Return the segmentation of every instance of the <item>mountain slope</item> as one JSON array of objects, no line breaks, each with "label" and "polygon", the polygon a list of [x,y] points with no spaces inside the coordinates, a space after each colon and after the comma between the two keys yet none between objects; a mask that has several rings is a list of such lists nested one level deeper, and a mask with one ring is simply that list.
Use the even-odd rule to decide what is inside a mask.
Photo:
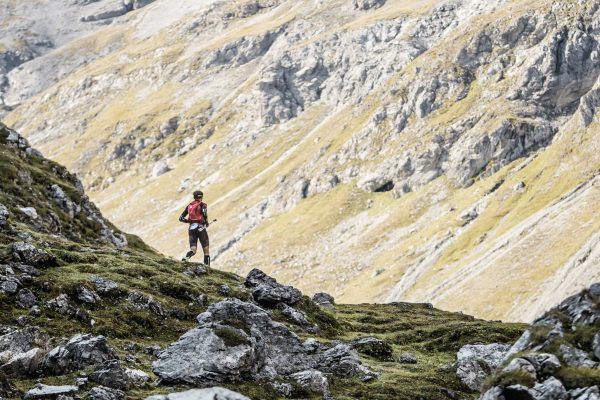
[{"label": "mountain slope", "polygon": [[[200,187],[218,223],[211,228],[213,255],[218,267],[244,274],[255,266],[309,293],[324,289],[346,302],[409,300],[431,302],[442,308],[493,318],[528,320],[600,275],[597,251],[600,160],[598,154],[598,8],[596,2],[500,1],[333,1],[320,3],[281,1],[187,3],[159,1],[131,14],[127,24],[106,26],[98,35],[122,47],[76,70],[53,86],[21,103],[6,118],[46,154],[76,171],[100,207],[119,227],[143,236],[152,246],[171,256],[185,252],[185,232],[174,225],[192,190]],[[60,52],[74,49],[68,43]]]},{"label": "mountain slope", "polygon": [[[263,317],[276,332],[263,331],[262,342],[253,349],[262,356],[266,346],[279,346],[279,353],[285,354],[290,341],[301,341],[310,354],[335,349],[330,372],[324,375],[327,389],[336,399],[365,398],[438,399],[446,393],[472,399],[477,395],[459,381],[452,366],[457,348],[471,342],[513,342],[524,329],[524,325],[482,321],[463,314],[440,311],[427,304],[396,303],[384,305],[319,305],[292,288],[280,286],[256,272],[246,280],[229,273],[206,269],[200,265],[174,261],[157,254],[136,237],[119,232],[95,209],[78,187],[78,180],[63,167],[42,157],[17,133],[0,124],[0,166],[3,172],[0,195],[0,397],[19,398],[38,384],[67,386],[53,389],[84,397],[144,398],[149,395],[202,386],[223,385],[255,399],[283,398],[275,383],[289,385],[291,398],[322,398],[324,394],[305,389],[290,376],[271,375],[257,379],[244,369],[241,375],[234,375],[239,365],[226,355],[244,348],[244,338],[263,329],[258,324]],[[227,314],[217,327],[218,356],[209,360],[214,368],[224,368],[203,384],[169,381],[157,366],[176,340],[199,329],[208,315],[217,318],[219,308],[229,305],[253,309],[252,330],[243,331],[243,314]],[[299,297],[293,305],[264,306],[261,296],[281,295],[283,290]],[[254,361],[254,369],[277,361],[277,355],[269,354]],[[277,289],[273,294],[263,286],[259,291],[248,283],[262,280]],[[56,185],[62,189],[64,197],[55,199]],[[351,368],[360,368],[358,372],[372,374],[366,379]],[[353,341],[370,337],[363,346]],[[195,355],[195,360],[206,360],[206,355]],[[300,352],[293,355],[297,359],[308,356]],[[114,242],[106,229],[121,240]],[[177,358],[178,365],[187,362],[186,358]],[[42,386],[33,391],[51,390]],[[286,364],[274,368],[290,368]],[[197,351],[204,349],[199,342]]]}]

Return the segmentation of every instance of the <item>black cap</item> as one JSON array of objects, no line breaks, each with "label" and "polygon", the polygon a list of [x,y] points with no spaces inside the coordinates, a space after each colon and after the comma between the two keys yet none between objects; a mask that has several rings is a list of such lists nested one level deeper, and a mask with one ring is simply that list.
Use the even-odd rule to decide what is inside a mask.
[{"label": "black cap", "polygon": [[193,192],[193,196],[195,199],[203,197],[203,192],[199,190]]}]

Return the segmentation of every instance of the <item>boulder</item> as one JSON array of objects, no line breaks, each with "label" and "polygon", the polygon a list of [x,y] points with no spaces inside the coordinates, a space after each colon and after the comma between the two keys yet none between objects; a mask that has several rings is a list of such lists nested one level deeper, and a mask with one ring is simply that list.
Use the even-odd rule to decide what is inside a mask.
[{"label": "boulder", "polygon": [[98,386],[91,389],[86,399],[89,400],[123,400],[127,397],[124,392],[120,390],[108,387]]},{"label": "boulder", "polygon": [[200,389],[193,389],[185,392],[166,394],[168,395],[155,395],[146,398],[146,400],[251,400],[251,399],[243,395],[221,387],[210,387],[212,388]]},{"label": "boulder", "polygon": [[417,357],[414,354],[410,353],[402,353],[398,358],[398,362],[402,364],[416,364],[418,361]]},{"label": "boulder", "polygon": [[329,308],[333,307],[335,303],[334,300],[333,296],[323,292],[320,292],[313,295],[312,301],[318,305],[323,307],[327,307]]},{"label": "boulder", "polygon": [[100,301],[100,297],[94,291],[89,289],[82,285],[77,286],[77,299],[81,301],[82,302],[90,304],[94,304]]},{"label": "boulder", "polygon": [[307,315],[303,312],[292,307],[284,303],[280,303],[278,306],[284,316],[290,321],[296,325],[311,331],[315,332],[318,328],[313,326],[308,320]]},{"label": "boulder", "polygon": [[115,353],[108,346],[105,336],[93,336],[90,334],[78,334],[71,338],[68,343],[63,346],[59,346],[51,350],[45,358],[42,364],[42,368],[45,373],[51,375],[60,375],[69,372],[79,370],[84,368],[101,364],[105,362],[116,358]]},{"label": "boulder", "polygon": [[546,353],[540,353],[538,354],[524,355],[522,358],[530,362],[534,367],[539,378],[543,378],[551,376],[555,374],[561,367],[561,363],[555,355]]},{"label": "boulder", "polygon": [[316,346],[310,348],[305,346],[296,335],[283,325],[273,320],[270,313],[254,304],[235,299],[227,299],[210,306],[208,310],[197,317],[200,326],[184,334],[180,339],[158,355],[158,359],[153,365],[154,373],[167,382],[201,384],[237,381],[244,378],[261,379],[272,379],[311,369],[316,369],[341,376],[358,376],[362,379],[375,375],[361,365],[357,354],[348,344],[339,344],[331,348]]},{"label": "boulder", "polygon": [[7,223],[10,213],[7,208],[7,207],[0,203],[0,228],[4,227]]},{"label": "boulder", "polygon": [[372,337],[367,337],[363,338],[359,338],[352,341],[351,343],[354,348],[361,353],[371,356],[380,360],[388,361],[393,360],[393,349],[390,344],[383,340]]},{"label": "boulder", "polygon": [[50,386],[42,384],[37,384],[34,388],[30,390],[25,394],[24,399],[55,399],[61,396],[68,396],[76,394],[80,389],[76,386]]},{"label": "boulder", "polygon": [[[595,283],[591,285],[588,290],[588,294],[593,300],[598,301],[600,300],[600,283]],[[0,212],[1,214],[1,210]]]},{"label": "boulder", "polygon": [[15,276],[0,276],[0,292],[10,294],[15,294],[22,285],[21,281]]},{"label": "boulder", "polygon": [[582,388],[575,389],[568,392],[570,397],[569,398],[573,400],[600,400],[600,391],[597,385],[592,387]]},{"label": "boulder", "polygon": [[35,295],[28,289],[20,289],[16,297],[16,302],[17,306],[21,308],[28,309],[36,305],[37,299]]},{"label": "boulder", "polygon": [[36,209],[33,207],[21,207],[23,208],[19,208],[19,211],[31,219],[36,219],[38,218],[38,214]]},{"label": "boulder", "polygon": [[118,284],[112,280],[108,279],[98,276],[94,276],[89,280],[96,286],[96,291],[102,295],[108,294],[112,291],[118,289]]},{"label": "boulder", "polygon": [[559,349],[560,354],[562,359],[567,365],[578,368],[580,367],[593,368],[598,367],[598,362],[592,361],[588,355],[588,353],[580,349],[569,346],[562,344]]},{"label": "boulder", "polygon": [[253,297],[258,303],[264,306],[271,307],[279,303],[284,303],[291,306],[301,300],[302,294],[299,290],[290,286],[281,285],[273,278],[268,276],[263,272],[257,269],[253,269],[248,275],[245,282],[246,287],[251,288]]},{"label": "boulder", "polygon": [[327,379],[325,375],[321,372],[316,370],[306,370],[291,375],[291,379],[292,378],[303,388],[316,393],[322,393],[326,398],[330,396],[329,384]]},{"label": "boulder", "polygon": [[503,344],[494,343],[486,345],[466,345],[461,348],[457,354],[457,375],[463,383],[473,390],[479,390],[486,377],[501,364],[506,354],[510,350],[511,346]]},{"label": "boulder", "polygon": [[541,383],[538,383],[532,388],[529,391],[532,396],[534,400],[568,400],[568,394],[563,385],[559,380],[551,376],[550,378]]},{"label": "boulder", "polygon": [[[600,311],[597,307],[593,299],[587,294],[591,293],[588,290],[572,296],[561,302],[557,308],[569,317],[569,324],[572,326],[578,324],[593,325],[600,320]],[[594,287],[593,292],[597,291]]]},{"label": "boulder", "polygon": [[126,390],[130,389],[132,386],[128,376],[118,360],[115,359],[106,361],[96,368],[89,376],[89,380],[103,386],[115,389]]},{"label": "boulder", "polygon": [[0,365],[0,370],[10,376],[25,377],[32,376],[37,372],[38,368],[48,350],[38,348],[36,347],[26,352],[17,354],[1,366]]},{"label": "boulder", "polygon": [[10,332],[1,336],[0,337],[0,365],[7,363],[14,357],[31,350],[37,348],[47,351],[50,347],[50,337],[46,334],[42,332],[37,328],[33,327],[27,327],[23,329]]},{"label": "boulder", "polygon": [[507,366],[503,368],[502,372],[510,372],[518,370],[522,371],[530,376],[535,380],[537,377],[536,369],[534,365],[528,360],[524,358],[519,357],[512,360]]},{"label": "boulder", "polygon": [[12,246],[12,254],[14,261],[21,262],[31,265],[40,267],[47,266],[52,266],[56,264],[56,258],[44,250],[36,248],[35,246],[25,242],[15,242]]},{"label": "boulder", "polygon": [[125,374],[131,386],[138,387],[143,386],[150,381],[150,376],[142,370],[136,369],[130,369],[125,369]]},{"label": "boulder", "polygon": [[136,292],[132,292],[128,295],[127,300],[135,310],[148,310],[154,314],[160,316],[165,316],[166,314],[160,302],[151,296],[147,296]]}]

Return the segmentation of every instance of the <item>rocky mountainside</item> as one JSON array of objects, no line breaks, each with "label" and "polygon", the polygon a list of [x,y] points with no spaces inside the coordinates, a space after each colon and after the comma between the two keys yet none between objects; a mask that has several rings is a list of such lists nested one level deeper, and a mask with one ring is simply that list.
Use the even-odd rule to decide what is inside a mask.
[{"label": "rocky mountainside", "polygon": [[[600,220],[598,216],[600,159],[597,115],[600,29],[600,1],[448,0],[444,1],[342,0],[321,1],[263,0],[209,1],[158,0],[76,40],[72,40],[10,73],[3,100],[10,111],[4,118],[46,154],[76,172],[98,206],[122,229],[133,232],[164,253],[180,257],[186,249],[186,233],[175,222],[194,188],[204,189],[211,215],[220,219],[210,230],[214,258],[219,268],[244,274],[256,267],[308,293],[324,290],[345,302],[421,300],[449,310],[459,310],[483,317],[527,321],[600,277]],[[70,66],[64,74],[55,65]]]},{"label": "rocky mountainside", "polygon": [[255,268],[244,278],[197,264],[178,262],[159,255],[134,236],[117,231],[85,196],[78,180],[63,167],[42,157],[23,137],[0,124],[0,320],[0,399],[120,400],[125,399],[227,399],[231,400],[295,398],[300,399],[475,399],[479,393],[465,385],[455,373],[456,350],[470,343],[512,343],[521,335],[526,326],[479,320],[464,314],[440,311],[428,304],[342,305],[324,292],[310,298],[294,287],[284,285]]}]

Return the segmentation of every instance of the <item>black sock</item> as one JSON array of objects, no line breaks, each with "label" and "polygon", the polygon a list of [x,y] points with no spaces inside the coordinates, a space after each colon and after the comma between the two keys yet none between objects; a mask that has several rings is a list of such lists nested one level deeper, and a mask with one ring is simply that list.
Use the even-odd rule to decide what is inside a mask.
[{"label": "black sock", "polygon": [[210,255],[205,255],[204,258],[204,264],[209,267],[210,267]]},{"label": "black sock", "polygon": [[189,258],[193,256],[194,254],[194,252],[190,250],[190,251],[187,252],[186,257],[187,258]]}]

